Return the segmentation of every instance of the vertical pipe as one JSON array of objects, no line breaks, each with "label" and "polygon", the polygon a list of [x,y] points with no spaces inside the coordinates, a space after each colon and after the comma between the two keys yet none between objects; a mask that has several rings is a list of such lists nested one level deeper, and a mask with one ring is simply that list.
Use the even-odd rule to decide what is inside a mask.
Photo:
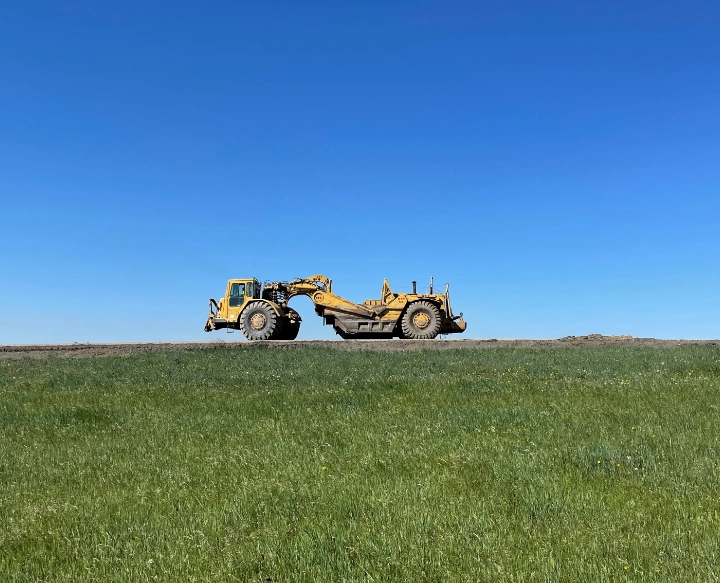
[{"label": "vertical pipe", "polygon": [[417,282],[416,281],[412,281],[413,296],[417,294],[416,287]]}]

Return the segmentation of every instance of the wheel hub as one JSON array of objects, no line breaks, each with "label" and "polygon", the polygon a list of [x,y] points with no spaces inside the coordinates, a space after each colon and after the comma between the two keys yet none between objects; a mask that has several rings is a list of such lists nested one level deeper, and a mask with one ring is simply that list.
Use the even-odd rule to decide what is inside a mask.
[{"label": "wheel hub", "polygon": [[250,325],[254,330],[259,331],[265,327],[267,320],[264,314],[258,312],[252,315],[250,319]]},{"label": "wheel hub", "polygon": [[422,330],[426,328],[430,325],[430,318],[427,313],[421,312],[417,312],[419,313],[414,314],[412,320],[415,327]]}]

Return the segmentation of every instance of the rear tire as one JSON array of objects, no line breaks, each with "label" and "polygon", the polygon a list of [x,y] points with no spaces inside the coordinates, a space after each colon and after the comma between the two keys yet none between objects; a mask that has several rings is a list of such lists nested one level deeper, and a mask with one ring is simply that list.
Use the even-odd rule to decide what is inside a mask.
[{"label": "rear tire", "polygon": [[299,320],[292,324],[290,321],[284,321],[283,328],[281,333],[278,337],[279,340],[295,340],[299,334],[300,324]]},{"label": "rear tire", "polygon": [[426,301],[421,300],[412,303],[408,306],[401,320],[401,327],[402,335],[408,339],[432,339],[436,337],[440,331],[441,323],[440,312],[436,305]]},{"label": "rear tire", "polygon": [[247,339],[253,341],[275,339],[281,331],[281,322],[274,310],[269,304],[261,301],[254,301],[249,303],[240,315],[239,324],[240,329]]}]

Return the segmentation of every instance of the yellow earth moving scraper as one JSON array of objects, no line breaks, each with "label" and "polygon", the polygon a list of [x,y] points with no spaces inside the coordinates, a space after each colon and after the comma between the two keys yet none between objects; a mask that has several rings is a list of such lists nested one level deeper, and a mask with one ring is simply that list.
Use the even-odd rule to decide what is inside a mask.
[{"label": "yellow earth moving scraper", "polygon": [[206,331],[228,328],[241,330],[248,340],[293,340],[298,336],[301,320],[299,314],[287,305],[291,298],[300,295],[308,296],[314,304],[316,313],[344,339],[365,338],[384,338],[431,339],[440,334],[463,333],[467,327],[462,315],[454,316],[451,309],[448,284],[444,293],[433,293],[432,277],[428,294],[417,294],[415,281],[412,293],[393,293],[386,278],[379,300],[367,300],[360,305],[332,293],[332,281],[324,275],[315,275],[304,279],[297,279],[287,282],[269,282],[261,286],[257,279],[233,279],[228,281],[225,297],[219,300],[210,299],[210,313],[205,327]]}]

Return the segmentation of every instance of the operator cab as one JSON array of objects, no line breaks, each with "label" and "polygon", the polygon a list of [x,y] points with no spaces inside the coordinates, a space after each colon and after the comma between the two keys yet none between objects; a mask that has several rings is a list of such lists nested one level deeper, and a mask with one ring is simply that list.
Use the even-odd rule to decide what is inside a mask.
[{"label": "operator cab", "polygon": [[251,300],[260,298],[260,283],[255,279],[234,279],[228,281],[225,296],[221,302],[220,307],[219,314],[221,318],[230,322],[235,322],[246,303]]},{"label": "operator cab", "polygon": [[226,292],[227,304],[229,309],[237,308],[241,308],[247,301],[260,298],[260,284],[257,279],[229,280]]}]

